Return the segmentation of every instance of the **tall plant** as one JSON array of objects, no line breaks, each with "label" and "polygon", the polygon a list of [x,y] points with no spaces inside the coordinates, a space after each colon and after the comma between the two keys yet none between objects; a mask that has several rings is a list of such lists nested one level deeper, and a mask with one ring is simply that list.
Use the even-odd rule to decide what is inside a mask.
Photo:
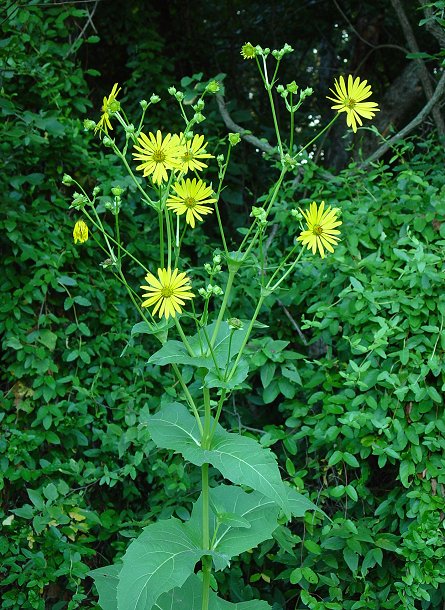
[{"label": "tall plant", "polygon": [[[365,80],[340,77],[333,91],[336,116],[312,141],[303,146],[294,144],[295,114],[312,89],[299,90],[295,82],[275,87],[281,59],[293,49],[288,45],[273,52],[248,43],[242,47],[242,57],[256,61],[269,100],[277,139],[277,159],[271,162],[279,172],[262,207],[252,207],[250,225],[243,231],[243,239],[233,250],[218,207],[232,150],[240,140],[240,134],[229,134],[226,154],[217,156],[218,176],[216,187],[200,178],[214,159],[202,135],[194,131],[202,121],[207,96],[219,92],[219,82],[211,81],[201,87],[190,117],[182,91],[170,88],[185,124],[181,134],[144,133],[146,111],[161,99],[154,93],[148,101],[141,101],[142,115],[136,127],[129,122],[118,99],[120,90],[117,83],[103,103],[100,122],[86,121],[86,128],[98,131],[104,142],[122,162],[159,228],[157,272],[152,272],[156,262],[139,261],[120,237],[120,210],[124,202],[122,188],[112,188],[113,199],[102,208],[97,204],[98,186],[91,197],[71,177],[65,176],[64,183],[78,185],[71,206],[83,214],[74,227],[74,241],[84,243],[91,234],[107,257],[106,264],[125,287],[141,318],[131,334],[152,334],[163,344],[149,359],[151,365],[171,366],[183,393],[183,403],[173,402],[167,391],[159,411],[145,417],[144,423],[157,447],[181,453],[185,460],[201,468],[201,490],[188,521],[171,518],[148,525],[130,544],[120,563],[92,571],[103,610],[132,610],[167,609],[176,605],[183,610],[236,609],[242,610],[271,608],[266,602],[252,601],[232,605],[217,596],[211,571],[227,569],[232,558],[270,538],[279,524],[318,508],[282,480],[274,454],[251,438],[225,430],[219,421],[229,395],[240,387],[250,370],[246,348],[266,297],[274,296],[308,250],[324,258],[339,242],[339,212],[322,203],[313,202],[307,210],[293,211],[301,230],[290,250],[273,261],[264,242],[285,176],[297,167],[302,155],[342,112],[346,112],[348,124],[355,132],[363,117],[371,119],[378,106],[365,100],[372,94]],[[203,267],[209,281],[196,290],[195,271],[184,268],[183,235],[214,212],[219,229],[222,246]],[[229,305],[241,269],[250,270],[257,300],[251,318],[244,321],[229,315]],[[275,89],[283,99],[290,118],[290,142],[285,143],[280,134],[274,98]],[[140,293],[132,287],[125,274],[125,263],[131,257],[146,277]],[[125,143],[121,149],[111,136],[116,122],[124,129]],[[143,178],[137,176],[127,155],[131,149]],[[211,465],[228,482],[210,486],[219,476],[210,476]],[[105,223],[103,212],[112,213],[111,227]],[[224,289],[216,284],[225,272]],[[271,55],[274,68],[269,72]],[[194,573],[199,561],[202,569]],[[219,307],[214,303],[222,296]]]}]

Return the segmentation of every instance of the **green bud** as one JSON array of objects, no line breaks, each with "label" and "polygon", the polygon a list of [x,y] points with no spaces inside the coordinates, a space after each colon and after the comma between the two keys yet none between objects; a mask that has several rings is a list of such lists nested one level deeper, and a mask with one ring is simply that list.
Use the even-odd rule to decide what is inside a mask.
[{"label": "green bud", "polygon": [[94,130],[96,127],[96,123],[93,121],[89,119],[84,119],[83,123],[84,127],[85,130],[88,131]]},{"label": "green bud", "polygon": [[70,208],[75,208],[73,209],[79,210],[83,208],[88,202],[88,198],[84,195],[80,193],[75,192],[73,195],[73,199],[71,203]]},{"label": "green bud", "polygon": [[285,54],[291,53],[295,50],[287,43],[286,42],[281,50],[282,53]]},{"label": "green bud", "polygon": [[62,183],[67,186],[73,184],[73,178],[69,175],[65,173],[63,176]]},{"label": "green bud", "polygon": [[303,220],[303,216],[301,212],[300,211],[296,209],[292,209],[290,213],[291,213],[291,215],[295,220],[299,221]]},{"label": "green bud", "polygon": [[223,154],[219,154],[221,155],[218,155],[216,159],[218,164],[221,165],[224,163],[225,158]]},{"label": "green bud", "polygon": [[144,99],[139,102],[139,103],[142,109],[143,110],[145,111],[148,107],[148,102]]},{"label": "green bud", "polygon": [[178,102],[182,102],[184,98],[184,93],[180,91],[177,91],[174,96],[175,98]]},{"label": "green bud", "polygon": [[213,294],[216,296],[221,296],[223,293],[223,289],[222,291],[221,287],[215,285],[214,287],[213,285]]},{"label": "green bud", "polygon": [[212,267],[209,263],[205,263],[204,266],[205,271],[210,274],[211,272],[212,274]]},{"label": "green bud", "polygon": [[204,121],[205,121],[205,116],[199,112],[195,114],[193,118],[196,123],[200,123]]},{"label": "green bud", "polygon": [[168,88],[168,93],[173,96],[175,95],[177,91],[175,87],[173,86],[172,86]]},{"label": "green bud", "polygon": [[306,97],[311,96],[313,93],[313,89],[309,87],[301,91],[300,92],[300,99],[302,100]]},{"label": "green bud", "polygon": [[150,102],[153,104],[159,103],[161,100],[160,96],[156,95],[157,94],[152,94],[150,98]]},{"label": "green bud", "polygon": [[209,82],[206,87],[206,91],[210,92],[211,93],[217,93],[220,89],[220,84],[215,80],[213,80]]},{"label": "green bud", "polygon": [[258,219],[263,222],[265,221],[267,217],[266,212],[264,209],[259,207],[253,206],[252,209],[250,216]]},{"label": "green bud", "polygon": [[235,146],[241,141],[241,137],[239,133],[229,133],[228,137],[231,146]]},{"label": "green bud", "polygon": [[106,135],[103,139],[103,145],[106,147],[112,147],[113,143],[113,141],[110,137]]},{"label": "green bud", "polygon": [[292,82],[286,85],[286,88],[289,92],[294,94],[297,93],[298,87],[298,86],[295,81],[292,81]]},{"label": "green bud", "polygon": [[125,127],[125,131],[127,135],[131,135],[132,134],[135,132],[135,128],[133,124],[129,124]]},{"label": "green bud", "polygon": [[280,84],[281,85],[278,85],[276,89],[278,94],[284,94],[282,93],[286,91],[285,90],[284,86]]},{"label": "green bud", "polygon": [[116,197],[120,197],[124,191],[125,190],[118,186],[114,187],[112,187],[111,190],[112,194],[116,196]]},{"label": "green bud", "polygon": [[227,320],[229,327],[232,330],[239,330],[243,329],[244,325],[242,321],[237,318],[231,318]]},{"label": "green bud", "polygon": [[215,254],[213,257],[213,263],[216,264],[220,264],[222,259],[220,254]]},{"label": "green bud", "polygon": [[95,186],[93,190],[93,197],[95,197],[99,194],[101,189],[100,188],[99,186]]}]

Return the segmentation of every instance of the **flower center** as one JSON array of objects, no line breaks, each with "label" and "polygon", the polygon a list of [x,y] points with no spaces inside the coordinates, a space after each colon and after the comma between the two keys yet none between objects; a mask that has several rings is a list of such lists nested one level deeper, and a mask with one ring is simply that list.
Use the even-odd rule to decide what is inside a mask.
[{"label": "flower center", "polygon": [[321,235],[323,232],[323,228],[319,225],[314,225],[312,230],[315,235]]},{"label": "flower center", "polygon": [[164,152],[160,149],[159,149],[155,151],[154,152],[152,158],[155,163],[162,163],[164,162],[166,157]]},{"label": "flower center", "polygon": [[196,200],[192,197],[186,197],[184,200],[184,205],[188,208],[194,208],[196,205]]},{"label": "flower center", "polygon": [[348,98],[346,102],[347,107],[351,109],[353,109],[355,106],[357,102],[352,98]]},{"label": "flower center", "polygon": [[185,163],[193,159],[193,153],[190,151],[186,151],[188,152],[185,152],[182,158],[184,163]]},{"label": "flower center", "polygon": [[174,293],[173,289],[168,286],[164,287],[163,287],[161,291],[161,296],[165,298],[170,298]]}]

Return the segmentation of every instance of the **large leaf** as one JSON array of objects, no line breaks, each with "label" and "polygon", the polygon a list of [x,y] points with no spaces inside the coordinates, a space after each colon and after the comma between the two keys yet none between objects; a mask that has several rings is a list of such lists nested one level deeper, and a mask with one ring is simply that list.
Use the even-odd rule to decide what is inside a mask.
[{"label": "large leaf", "polygon": [[[246,493],[240,487],[221,485],[210,490],[210,536],[212,540],[216,530],[215,542],[213,548],[218,553],[213,557],[216,570],[222,570],[228,565],[231,558],[257,546],[261,542],[272,537],[272,533],[278,525],[277,520],[280,509],[276,503],[257,492]],[[202,495],[193,507],[192,520],[200,524],[202,520]]]},{"label": "large leaf", "polygon": [[286,485],[288,495],[288,499],[291,513],[295,517],[302,517],[308,511],[316,511],[321,513],[326,516],[324,512],[313,503],[306,497],[299,493],[294,489]]},{"label": "large leaf", "polygon": [[150,610],[161,595],[176,587],[181,587],[188,577],[193,573],[195,565],[204,554],[216,555],[203,550],[201,546],[199,532],[192,524],[185,524],[174,518],[164,521],[160,521],[146,527],[140,536],[131,542],[122,560],[123,563],[117,588],[118,610]]},{"label": "large leaf", "polygon": [[[202,610],[202,583],[198,577],[192,574],[181,588],[176,588],[160,597],[154,606],[154,610],[170,610],[174,609],[181,610]],[[245,602],[233,603],[223,600],[210,589],[209,610],[271,610],[271,606],[266,602],[257,600],[253,600]]]},{"label": "large leaf", "polygon": [[162,366],[172,363],[206,368],[209,370],[217,370],[221,369],[225,370],[227,364],[238,354],[247,331],[247,326],[239,330],[231,330],[227,322],[223,322],[220,326],[213,349],[213,357],[210,352],[209,345],[215,326],[215,322],[202,329],[195,335],[189,338],[188,341],[194,355],[190,355],[182,342],[174,340],[167,341],[163,347],[150,357],[148,363]]},{"label": "large leaf", "polygon": [[90,571],[88,575],[93,578],[99,595],[99,604],[103,610],[118,610],[117,599],[117,588],[119,580],[119,574],[123,564],[115,564]]},{"label": "large leaf", "polygon": [[204,463],[209,463],[219,470],[224,477],[237,484],[246,485],[268,497],[282,507],[286,515],[290,515],[287,490],[282,481],[275,457],[269,449],[264,448],[253,439],[236,434],[227,432],[218,424],[210,447],[207,451],[200,446],[200,436],[196,420],[182,404],[172,403],[162,407],[159,412],[146,418],[146,422],[150,431],[152,439],[158,447],[179,451],[188,460],[199,467]]}]

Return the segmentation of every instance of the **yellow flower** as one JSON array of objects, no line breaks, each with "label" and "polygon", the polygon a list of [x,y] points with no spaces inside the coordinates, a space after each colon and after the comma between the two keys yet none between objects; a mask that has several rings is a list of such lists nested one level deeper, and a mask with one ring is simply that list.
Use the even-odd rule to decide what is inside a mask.
[{"label": "yellow flower", "polygon": [[308,249],[312,249],[313,255],[318,250],[323,259],[325,256],[325,248],[330,252],[334,251],[333,246],[336,246],[339,240],[340,231],[335,228],[342,224],[338,219],[337,211],[329,206],[324,210],[325,203],[323,200],[318,208],[315,202],[311,203],[309,211],[307,212],[299,208],[307,224],[307,230],[301,232],[298,238],[297,236],[297,241],[301,241],[303,246],[307,246]]},{"label": "yellow flower", "polygon": [[243,58],[246,59],[253,59],[257,54],[255,47],[250,43],[248,42],[243,45],[240,52]]},{"label": "yellow flower", "polygon": [[352,128],[355,133],[357,130],[357,122],[361,127],[362,123],[361,117],[368,119],[372,119],[377,111],[379,111],[378,104],[374,102],[364,101],[372,95],[371,86],[367,84],[366,80],[361,82],[358,76],[354,81],[352,76],[349,74],[347,86],[344,77],[340,76],[339,81],[334,80],[335,90],[329,89],[335,97],[326,97],[336,104],[330,107],[339,113],[346,112],[346,117],[347,125]]},{"label": "yellow flower", "polygon": [[148,292],[142,295],[146,300],[142,302],[142,307],[150,307],[154,305],[152,313],[154,316],[157,311],[160,319],[163,315],[167,320],[171,315],[174,319],[176,313],[182,313],[181,306],[185,305],[184,301],[193,298],[195,295],[190,291],[191,287],[189,279],[184,272],[179,273],[177,268],[172,272],[170,268],[166,269],[158,269],[158,280],[153,274],[149,273],[144,277],[148,284],[140,287]]},{"label": "yellow flower", "polygon": [[77,242],[82,243],[86,242],[88,239],[88,227],[84,221],[82,220],[78,220],[75,225],[73,232],[74,241],[75,245]]},{"label": "yellow flower", "polygon": [[167,207],[172,210],[178,215],[186,214],[186,221],[193,229],[195,226],[195,218],[202,222],[202,215],[212,213],[212,209],[206,204],[214,203],[218,200],[212,197],[213,192],[211,187],[207,186],[203,181],[195,179],[188,179],[177,182],[173,185],[172,190],[177,194],[169,196],[167,200]]},{"label": "yellow flower", "polygon": [[99,130],[103,131],[108,135],[108,129],[112,130],[113,128],[109,120],[110,112],[116,111],[120,109],[119,102],[115,99],[122,88],[117,89],[119,83],[115,83],[109,96],[103,98],[103,104],[101,109],[103,113],[100,119],[95,128],[94,133],[95,133]]},{"label": "yellow flower", "polygon": [[213,158],[213,155],[207,153],[206,149],[207,143],[204,143],[204,136],[196,134],[191,140],[185,140],[182,133],[178,136],[174,136],[180,148],[180,169],[184,175],[189,171],[201,171],[208,166],[201,160],[204,159]]},{"label": "yellow flower", "polygon": [[178,136],[172,136],[169,132],[163,140],[160,130],[158,130],[156,136],[150,132],[148,136],[143,133],[140,134],[137,139],[140,146],[133,146],[138,152],[132,152],[135,159],[143,162],[135,169],[143,170],[143,176],[151,176],[152,181],[156,184],[160,184],[164,181],[168,180],[167,170],[179,169],[180,161],[179,157],[181,152],[178,142]]}]

